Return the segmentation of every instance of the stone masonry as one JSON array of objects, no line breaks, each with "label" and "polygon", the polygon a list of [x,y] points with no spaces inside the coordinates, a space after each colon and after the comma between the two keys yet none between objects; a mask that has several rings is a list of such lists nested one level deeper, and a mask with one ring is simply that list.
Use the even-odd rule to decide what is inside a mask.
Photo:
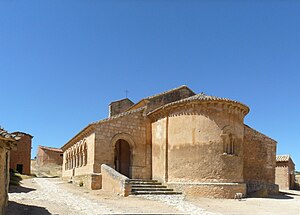
[{"label": "stone masonry", "polygon": [[31,145],[33,136],[29,134],[22,132],[14,132],[13,134],[18,136],[22,138],[17,142],[17,149],[11,152],[10,161],[10,168],[16,170],[22,174],[30,174],[31,158]]},{"label": "stone masonry", "polygon": [[[130,179],[155,179],[188,195],[223,198],[233,198],[235,193],[240,192],[246,194],[266,189],[269,194],[278,192],[278,186],[275,185],[276,145],[275,141],[244,124],[244,118],[249,111],[248,107],[242,103],[225,98],[205,95],[204,93],[196,94],[185,85],[153,96],[147,97],[134,104],[128,98],[110,103],[110,117],[90,124],[81,131],[62,147],[64,153],[62,177],[77,183],[81,183],[92,189],[100,189],[107,179],[102,177],[101,167],[102,163]],[[115,191],[121,188],[110,188]]]},{"label": "stone masonry", "polygon": [[295,165],[292,159],[289,155],[277,155],[276,158],[276,184],[280,185],[279,186],[279,189],[286,190],[295,189]]},{"label": "stone masonry", "polygon": [[63,161],[63,152],[61,149],[57,148],[42,146],[38,146],[37,154],[36,159],[38,167],[39,166],[43,166],[51,164],[62,165]]},{"label": "stone masonry", "polygon": [[5,208],[7,204],[8,198],[9,175],[9,166],[10,154],[11,150],[16,148],[16,146],[15,141],[21,139],[15,135],[11,134],[4,130],[4,129],[0,128],[0,173],[1,171],[0,178],[0,215],[5,214]]}]

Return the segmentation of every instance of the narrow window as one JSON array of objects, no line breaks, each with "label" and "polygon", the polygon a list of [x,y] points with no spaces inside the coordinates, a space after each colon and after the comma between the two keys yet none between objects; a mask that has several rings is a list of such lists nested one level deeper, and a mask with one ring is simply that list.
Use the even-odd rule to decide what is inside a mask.
[{"label": "narrow window", "polygon": [[235,150],[235,139],[234,135],[230,134],[226,134],[222,133],[221,136],[221,137],[223,140],[223,154],[234,155],[236,153]]}]

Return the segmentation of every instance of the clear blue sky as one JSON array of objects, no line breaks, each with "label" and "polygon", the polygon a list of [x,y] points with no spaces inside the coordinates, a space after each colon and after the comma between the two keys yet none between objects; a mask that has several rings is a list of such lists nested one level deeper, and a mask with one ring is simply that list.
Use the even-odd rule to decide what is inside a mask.
[{"label": "clear blue sky", "polygon": [[124,98],[126,88],[129,92],[128,97],[136,102],[141,98],[185,84],[197,93],[204,92],[208,94],[238,100],[249,106],[251,110],[245,119],[245,123],[278,141],[277,154],[291,154],[296,166],[300,168],[299,150],[300,146],[299,123],[300,95],[300,5],[300,1],[252,0],[247,1],[153,0],[72,0],[68,1],[54,0],[0,0],[0,83],[1,89],[0,110],[0,125],[10,132],[22,131],[33,135],[33,156],[38,145],[61,147],[84,127],[90,123],[108,117],[108,104],[112,101]]}]

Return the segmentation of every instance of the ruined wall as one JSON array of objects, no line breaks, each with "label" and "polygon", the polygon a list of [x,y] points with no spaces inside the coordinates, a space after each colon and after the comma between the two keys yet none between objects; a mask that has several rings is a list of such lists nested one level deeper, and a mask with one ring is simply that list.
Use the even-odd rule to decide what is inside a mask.
[{"label": "ruined wall", "polygon": [[285,190],[289,190],[290,188],[290,178],[288,166],[283,165],[281,166],[277,166],[276,169],[276,178],[275,183],[279,185],[279,189]]},{"label": "ruined wall", "polygon": [[96,130],[95,161],[95,172],[101,172],[101,164],[106,164],[115,169],[115,145],[118,140],[122,139],[128,142],[130,146],[131,155],[130,162],[131,162],[130,166],[131,178],[151,178],[151,146],[150,125],[145,116],[143,116],[143,108],[142,110],[133,112],[117,118],[102,121],[96,125]]},{"label": "ruined wall", "polygon": [[285,162],[277,162],[276,165],[276,170],[275,172],[276,176],[275,183],[279,185],[279,189],[285,190],[294,189],[295,187],[295,167],[293,163],[289,161]]},{"label": "ruined wall", "polygon": [[245,125],[244,148],[244,178],[247,183],[247,192],[250,193],[263,189],[267,189],[269,193],[276,193],[276,187],[274,187],[275,181],[276,152],[276,142],[270,138],[264,135]]},{"label": "ruined wall", "polygon": [[37,161],[37,165],[42,166],[50,164],[62,165],[63,161],[63,152],[61,151],[56,151],[47,149],[40,146],[39,145],[36,159]]},{"label": "ruined wall", "polygon": [[17,143],[17,149],[12,151],[11,150],[10,164],[10,168],[17,170],[17,165],[23,165],[23,169],[22,174],[30,174],[31,156],[31,147],[32,137],[31,135],[20,132],[17,132],[13,133],[13,134],[21,136],[21,139],[15,143]]}]

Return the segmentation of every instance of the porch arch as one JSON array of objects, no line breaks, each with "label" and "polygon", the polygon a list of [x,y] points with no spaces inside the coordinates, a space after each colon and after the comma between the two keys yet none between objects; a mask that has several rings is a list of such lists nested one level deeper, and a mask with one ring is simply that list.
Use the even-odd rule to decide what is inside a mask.
[{"label": "porch arch", "polygon": [[127,176],[128,177],[132,177],[132,169],[135,150],[135,142],[132,137],[131,135],[124,133],[119,133],[113,137],[111,141],[114,154],[114,168],[122,174]]}]

